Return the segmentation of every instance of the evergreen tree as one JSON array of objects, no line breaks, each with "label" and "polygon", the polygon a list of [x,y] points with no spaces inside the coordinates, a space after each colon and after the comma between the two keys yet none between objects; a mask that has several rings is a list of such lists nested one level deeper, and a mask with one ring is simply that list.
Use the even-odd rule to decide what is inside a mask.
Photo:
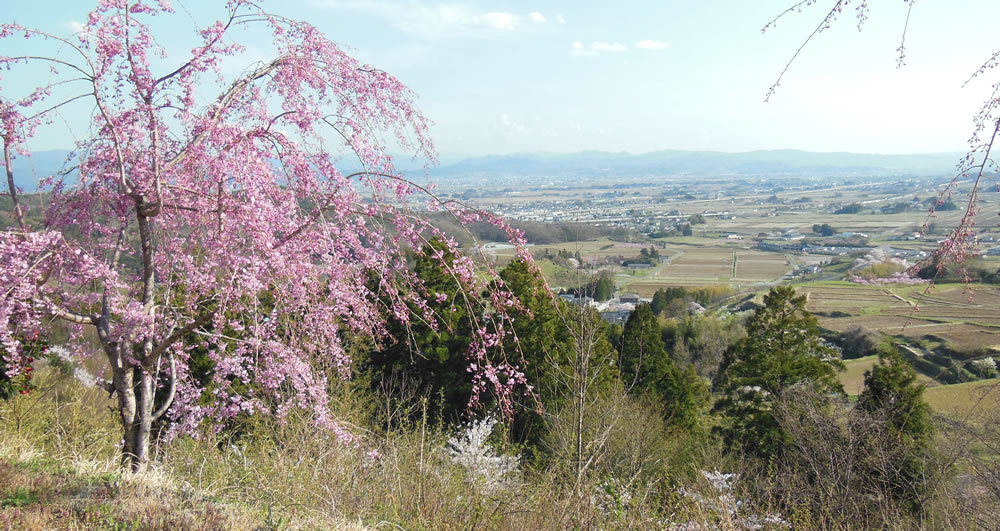
[{"label": "evergreen tree", "polygon": [[606,271],[602,271],[597,281],[593,290],[593,298],[600,302],[607,301],[613,297],[615,288],[614,281],[610,273]]},{"label": "evergreen tree", "polygon": [[708,399],[708,389],[690,366],[685,371],[678,368],[668,354],[661,336],[660,326],[648,304],[639,304],[631,314],[624,327],[620,363],[623,383],[627,391],[634,394],[651,394],[660,402],[669,423],[685,428],[691,428],[696,424],[698,415]]},{"label": "evergreen tree", "polygon": [[665,310],[668,302],[669,302],[666,293],[663,289],[660,289],[655,292],[650,305],[653,314],[658,316]]},{"label": "evergreen tree", "polygon": [[[865,413],[880,426],[884,426],[884,432],[873,435],[890,443],[881,445],[879,451],[869,452],[868,474],[894,496],[914,510],[918,509],[923,492],[925,465],[932,448],[934,429],[930,408],[923,397],[924,385],[918,384],[915,371],[902,357],[894,346],[886,343],[880,351],[878,364],[865,373],[865,387],[858,399],[856,410]],[[893,450],[888,453],[884,451],[886,445]]]},{"label": "evergreen tree", "polygon": [[[472,384],[468,374],[468,363],[465,355],[471,342],[471,328],[467,313],[467,307],[463,302],[457,280],[446,270],[455,258],[443,241],[436,238],[428,242],[425,252],[417,257],[413,272],[423,283],[429,293],[442,295],[428,297],[427,305],[437,323],[436,331],[423,320],[412,320],[407,325],[391,319],[387,324],[388,334],[397,341],[371,353],[368,361],[372,388],[392,388],[401,386],[416,390],[417,394],[431,399],[429,413],[431,417],[458,422],[467,408],[472,392]],[[435,252],[445,253],[443,261],[434,258]],[[416,315],[421,315],[421,310],[414,307],[409,310]]]},{"label": "evergreen tree", "polygon": [[794,288],[783,286],[772,289],[764,298],[764,306],[756,311],[746,322],[747,336],[726,350],[713,386],[720,396],[712,411],[721,415],[721,424],[716,429],[728,447],[764,457],[779,455],[786,442],[786,436],[772,412],[774,403],[789,386],[805,382],[824,395],[843,392],[836,373],[844,367],[835,351],[824,343],[820,336],[815,318],[805,309],[806,297],[796,295]]},{"label": "evergreen tree", "polygon": [[[565,303],[551,294],[538,270],[522,260],[515,260],[498,273],[504,285],[517,299],[525,311],[514,314],[512,328],[516,335],[516,346],[513,337],[509,338],[507,347],[510,352],[520,350],[524,359],[524,370],[529,382],[535,389],[542,406],[546,408],[555,407],[563,397],[558,391],[557,372],[568,363],[574,344],[574,340],[565,322],[566,311]],[[537,414],[538,406],[533,397],[518,397],[512,433],[518,441],[533,444],[538,442],[544,427],[543,419]]]}]

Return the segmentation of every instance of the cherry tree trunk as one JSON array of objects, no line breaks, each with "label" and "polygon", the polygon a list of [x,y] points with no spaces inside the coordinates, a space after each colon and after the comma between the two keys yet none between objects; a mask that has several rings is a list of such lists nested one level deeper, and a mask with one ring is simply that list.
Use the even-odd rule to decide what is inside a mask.
[{"label": "cherry tree trunk", "polygon": [[123,431],[122,454],[122,467],[138,473],[146,468],[150,458],[150,441],[153,418],[153,403],[155,388],[152,375],[149,371],[130,365],[119,357],[116,348],[114,354],[109,355],[113,371],[112,387],[118,398],[118,407]]}]

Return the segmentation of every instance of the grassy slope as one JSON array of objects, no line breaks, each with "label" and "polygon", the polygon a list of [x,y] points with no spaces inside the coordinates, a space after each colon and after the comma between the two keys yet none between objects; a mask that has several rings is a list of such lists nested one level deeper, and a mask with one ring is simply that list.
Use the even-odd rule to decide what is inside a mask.
[{"label": "grassy slope", "polygon": [[934,410],[953,418],[973,420],[982,414],[996,412],[1000,406],[1000,378],[980,381],[929,388],[925,392],[926,399]]}]

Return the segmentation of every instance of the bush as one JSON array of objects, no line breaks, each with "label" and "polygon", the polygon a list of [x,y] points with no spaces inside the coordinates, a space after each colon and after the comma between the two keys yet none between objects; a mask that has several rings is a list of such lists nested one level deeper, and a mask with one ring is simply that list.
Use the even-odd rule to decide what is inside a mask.
[{"label": "bush", "polygon": [[858,325],[853,325],[840,334],[838,343],[842,350],[844,359],[850,359],[868,356],[877,353],[879,345],[881,341],[881,335],[877,332]]}]

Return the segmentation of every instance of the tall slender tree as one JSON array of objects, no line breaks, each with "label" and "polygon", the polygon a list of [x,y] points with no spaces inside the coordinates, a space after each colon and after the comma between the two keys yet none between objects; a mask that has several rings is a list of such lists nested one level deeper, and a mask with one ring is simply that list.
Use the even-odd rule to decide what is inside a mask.
[{"label": "tall slender tree", "polygon": [[760,456],[779,455],[786,442],[786,435],[772,412],[775,402],[785,390],[796,384],[802,383],[810,386],[821,394],[842,393],[842,387],[837,378],[837,371],[843,368],[836,351],[825,344],[820,336],[815,318],[806,309],[806,298],[787,285],[771,289],[764,297],[764,304],[746,322],[747,336],[726,351],[713,385],[719,397],[712,410],[722,416],[722,422],[716,429],[729,447]]}]

